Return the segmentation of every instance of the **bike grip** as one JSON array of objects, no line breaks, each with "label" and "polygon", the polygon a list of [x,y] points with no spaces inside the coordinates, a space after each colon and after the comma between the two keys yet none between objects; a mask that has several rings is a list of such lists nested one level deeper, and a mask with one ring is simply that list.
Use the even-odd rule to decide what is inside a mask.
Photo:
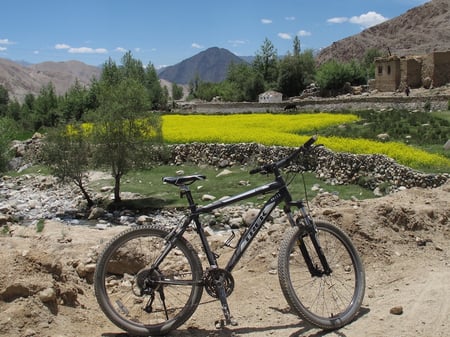
[{"label": "bike grip", "polygon": [[304,143],[303,147],[306,148],[312,147],[310,146],[317,140],[318,136],[316,135],[315,135],[311,137],[308,141]]}]

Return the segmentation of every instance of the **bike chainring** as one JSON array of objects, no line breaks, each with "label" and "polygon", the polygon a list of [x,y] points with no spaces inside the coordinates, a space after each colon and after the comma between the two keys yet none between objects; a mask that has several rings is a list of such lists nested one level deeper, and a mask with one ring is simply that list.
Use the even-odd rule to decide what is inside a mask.
[{"label": "bike chainring", "polygon": [[232,275],[227,271],[223,269],[210,269],[205,272],[204,277],[204,284],[206,292],[212,297],[219,298],[217,286],[217,282],[219,282],[223,285],[225,292],[226,298],[233,293],[234,287],[234,279]]}]

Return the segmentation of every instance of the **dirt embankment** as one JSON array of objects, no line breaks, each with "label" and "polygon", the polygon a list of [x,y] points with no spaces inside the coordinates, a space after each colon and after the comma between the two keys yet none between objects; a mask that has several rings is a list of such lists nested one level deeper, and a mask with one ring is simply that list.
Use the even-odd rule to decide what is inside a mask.
[{"label": "dirt embankment", "polygon": [[[276,273],[276,262],[278,245],[283,233],[265,229],[251,247],[234,274],[236,287],[229,300],[231,311],[240,325],[220,331],[214,328],[214,321],[221,316],[220,305],[204,294],[200,308],[188,322],[169,336],[220,337],[344,336],[349,337],[372,336],[435,336],[448,336],[450,329],[450,303],[448,299],[450,292],[450,191],[450,183],[435,189],[410,189],[377,199],[360,201],[344,201],[332,195],[322,195],[313,200],[314,211],[318,216],[331,220],[350,234],[363,257],[367,276],[366,295],[360,315],[356,321],[338,331],[326,333],[309,326],[290,313],[280,290]],[[0,335],[23,337],[74,337],[127,336],[106,319],[95,301],[91,279],[97,255],[109,238],[125,228],[117,227],[101,230],[80,226],[71,226],[53,221],[46,221],[43,232],[37,233],[35,227],[13,226],[9,234],[0,236],[0,259],[2,266],[0,277]],[[230,253],[229,247],[218,250],[224,260]],[[394,307],[402,307],[402,313],[398,315],[389,312]],[[224,241],[227,237],[213,236],[211,240]]]}]

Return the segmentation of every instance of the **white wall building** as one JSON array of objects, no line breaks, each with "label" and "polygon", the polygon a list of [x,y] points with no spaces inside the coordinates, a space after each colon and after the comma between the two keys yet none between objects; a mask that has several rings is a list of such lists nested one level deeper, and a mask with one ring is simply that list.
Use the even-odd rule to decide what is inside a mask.
[{"label": "white wall building", "polygon": [[259,103],[278,103],[282,102],[282,94],[278,92],[271,90],[269,91],[267,91],[259,95]]}]

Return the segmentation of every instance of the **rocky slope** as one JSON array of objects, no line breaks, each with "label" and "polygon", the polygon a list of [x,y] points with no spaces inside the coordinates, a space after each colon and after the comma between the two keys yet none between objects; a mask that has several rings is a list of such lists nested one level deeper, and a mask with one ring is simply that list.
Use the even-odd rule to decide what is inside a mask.
[{"label": "rocky slope", "polygon": [[391,53],[399,56],[410,55],[421,55],[429,53],[433,51],[445,51],[450,50],[450,2],[447,0],[433,0],[421,6],[416,7],[399,16],[380,24],[364,30],[360,33],[335,42],[320,52],[317,58],[319,64],[331,59],[342,61],[348,61],[352,59],[362,59],[365,53],[368,49],[375,48],[386,54]]}]

